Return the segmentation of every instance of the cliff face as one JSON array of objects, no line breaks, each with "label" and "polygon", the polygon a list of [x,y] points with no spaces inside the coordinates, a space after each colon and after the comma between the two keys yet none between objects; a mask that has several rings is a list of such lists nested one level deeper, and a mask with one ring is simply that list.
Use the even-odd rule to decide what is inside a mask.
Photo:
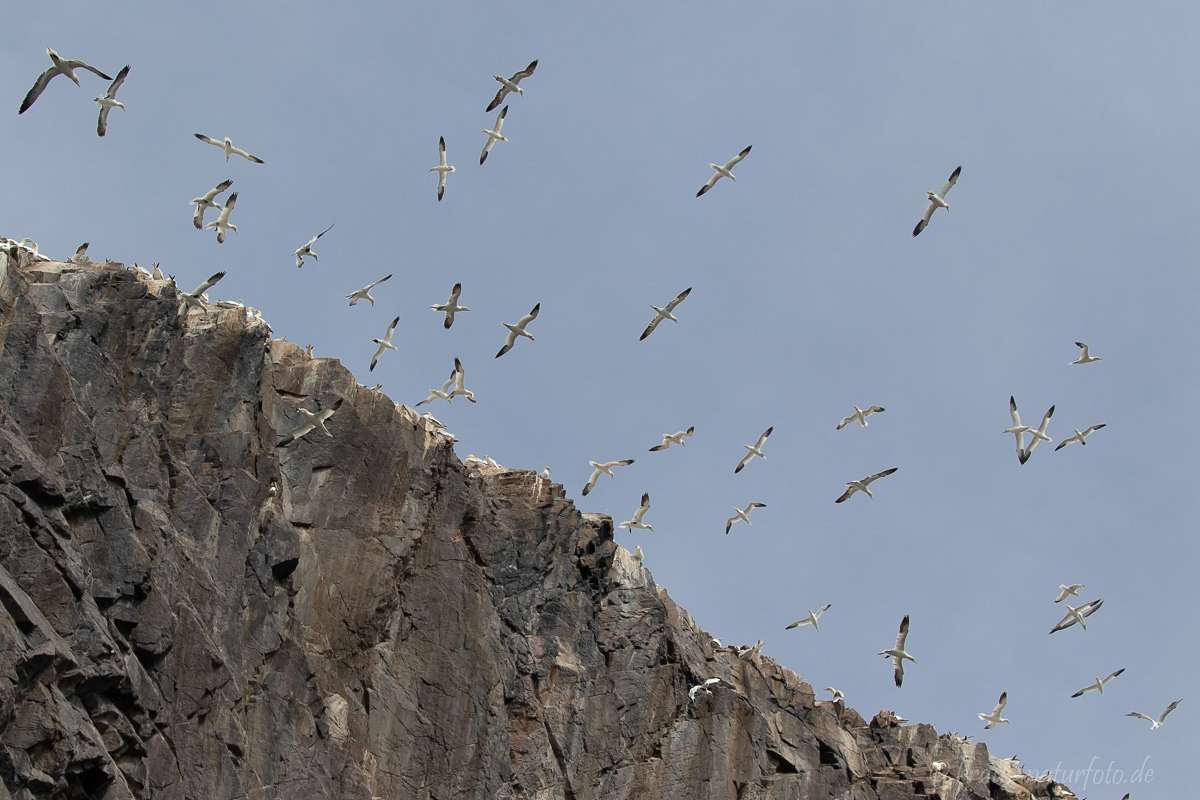
[{"label": "cliff face", "polygon": [[[120,265],[35,263],[11,247],[0,301],[0,800],[11,798],[625,798],[1003,798],[1064,796],[1062,787],[1028,778],[983,747],[881,714],[869,724],[839,702],[815,702],[812,687],[765,656],[744,660],[714,644],[613,538],[610,518],[579,513],[557,485],[522,470],[464,468],[444,436],[410,410],[361,385],[336,361],[311,358],[238,310],[209,308],[177,323],[178,293],[172,281],[143,280]],[[276,443],[302,420],[298,409],[327,408],[341,399],[326,436],[318,430],[281,449]],[[689,704],[687,688],[711,676],[724,681]]]}]

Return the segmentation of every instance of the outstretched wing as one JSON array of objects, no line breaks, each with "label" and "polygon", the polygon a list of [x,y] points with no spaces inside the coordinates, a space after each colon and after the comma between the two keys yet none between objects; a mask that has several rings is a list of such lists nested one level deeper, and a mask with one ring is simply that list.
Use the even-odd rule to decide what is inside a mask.
[{"label": "outstretched wing", "polygon": [[725,169],[730,170],[746,157],[750,151],[752,146],[748,146],[725,164]]},{"label": "outstretched wing", "polygon": [[947,193],[955,184],[961,172],[961,165],[956,168],[948,179],[939,190],[938,195],[944,199]]}]

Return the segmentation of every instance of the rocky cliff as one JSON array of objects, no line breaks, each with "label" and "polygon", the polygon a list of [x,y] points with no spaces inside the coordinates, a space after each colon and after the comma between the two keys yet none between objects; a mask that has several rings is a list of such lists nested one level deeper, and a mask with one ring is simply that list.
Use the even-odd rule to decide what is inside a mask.
[{"label": "rocky cliff", "polygon": [[[181,321],[175,283],[148,279],[117,264],[32,262],[12,245],[0,255],[0,343],[0,798],[430,798],[688,798],[1013,798],[1070,796],[1064,788],[989,757],[986,748],[882,712],[869,723],[839,702],[815,702],[812,687],[768,658],[719,649],[613,538],[610,518],[578,513],[560,487],[525,470],[463,467],[449,439],[410,409],[360,385],[337,361],[312,358],[239,309],[196,309]],[[281,449],[281,436],[302,421],[300,409],[328,408],[341,401],[327,427]],[[723,681],[689,703],[688,688],[711,676]]]}]

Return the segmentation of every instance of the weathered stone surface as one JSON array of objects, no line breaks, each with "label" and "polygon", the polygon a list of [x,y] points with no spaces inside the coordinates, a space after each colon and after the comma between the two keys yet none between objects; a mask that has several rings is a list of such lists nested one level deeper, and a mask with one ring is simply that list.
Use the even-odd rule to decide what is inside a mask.
[{"label": "weathered stone surface", "polygon": [[[171,281],[144,281],[118,264],[31,264],[13,249],[1,254],[0,324],[0,799],[13,798],[524,798],[1004,798],[1061,796],[1061,787],[1030,779],[975,745],[881,713],[870,723],[840,703],[814,701],[812,687],[767,657],[742,660],[713,643],[613,538],[609,517],[579,514],[558,486],[525,470],[467,469],[416,413],[360,386],[336,361],[311,358],[238,310],[212,308],[176,325],[177,290]],[[327,438],[318,431],[282,449],[275,445],[305,409],[340,401]],[[727,682],[689,704],[687,688],[711,675]]]}]

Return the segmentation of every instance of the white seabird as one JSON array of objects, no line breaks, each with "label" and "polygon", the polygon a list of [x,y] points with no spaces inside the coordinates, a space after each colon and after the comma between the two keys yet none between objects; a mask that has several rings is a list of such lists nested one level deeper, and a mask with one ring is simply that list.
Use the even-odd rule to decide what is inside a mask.
[{"label": "white seabird", "polygon": [[811,624],[815,630],[819,631],[818,620],[825,612],[831,608],[831,604],[826,604],[816,611],[809,610],[809,616],[791,624],[786,627],[787,630],[793,629],[800,626]]},{"label": "white seabird", "polygon": [[512,349],[518,336],[522,336],[534,341],[534,337],[526,332],[525,328],[532,320],[536,319],[540,310],[540,302],[533,307],[530,313],[522,317],[515,325],[505,322],[501,324],[509,330],[504,344],[495,357],[498,358]]},{"label": "white seabird", "polygon": [[719,165],[714,163],[710,163],[710,167],[715,170],[714,174],[701,188],[695,196],[698,197],[704,194],[712,188],[720,178],[727,177],[736,182],[736,178],[731,170],[735,166],[750,152],[752,145],[742,150],[739,154],[731,159],[723,165]]},{"label": "white seabird", "polygon": [[694,702],[697,695],[701,693],[708,695],[713,694],[709,687],[721,682],[721,678],[714,677],[706,680],[702,683],[694,686],[690,688],[688,694],[690,702]]},{"label": "white seabird", "polygon": [[643,551],[640,545],[637,545],[634,552],[632,556],[633,560],[639,563],[643,562],[644,555]]},{"label": "white seabird", "polygon": [[255,163],[264,164],[263,160],[233,145],[230,138],[226,137],[222,140],[217,140],[199,133],[195,133],[194,136],[201,141],[223,149],[227,162],[234,153]]},{"label": "white seabird", "polygon": [[1078,622],[1086,631],[1086,626],[1082,624],[1082,620],[1096,611],[1101,607],[1103,600],[1099,599],[1088,602],[1077,607],[1065,606],[1068,610],[1066,615],[1050,630],[1051,634],[1070,627],[1074,625]]},{"label": "white seabird", "polygon": [[834,503],[840,503],[845,501],[857,491],[862,491],[873,499],[873,496],[868,487],[870,483],[880,478],[890,475],[899,469],[894,467],[868,476],[862,479],[855,481],[851,481],[847,483],[848,488],[845,491]]},{"label": "white seabird", "polygon": [[655,452],[668,449],[671,444],[678,444],[681,446],[685,446],[684,437],[691,437],[694,433],[694,426],[690,426],[686,431],[679,431],[675,433],[662,435],[663,440],[661,444],[649,448],[649,452]]},{"label": "white seabird", "polygon": [[303,257],[308,256],[312,257],[314,261],[318,261],[318,255],[311,250],[316,241],[331,230],[334,225],[332,223],[328,228],[310,239],[306,244],[296,250],[293,254],[296,259],[297,268],[302,268],[303,264]]},{"label": "white seabird", "polygon": [[643,529],[653,531],[652,525],[642,523],[642,519],[650,506],[650,498],[648,493],[643,493],[639,507],[635,512],[632,519],[628,521],[620,523],[617,527],[623,527],[631,529]]},{"label": "white seabird", "polygon": [[593,488],[601,474],[607,474],[611,477],[615,477],[611,469],[616,466],[626,466],[634,463],[634,459],[627,459],[625,460],[600,463],[589,460],[589,464],[595,468],[582,491],[582,495],[586,496]]},{"label": "white seabird", "polygon": [[467,307],[458,305],[458,301],[461,294],[462,288],[461,282],[455,284],[446,302],[441,304],[436,304],[430,307],[432,310],[445,312],[444,329],[450,329],[454,321],[455,313],[471,310]]},{"label": "white seabird", "polygon": [[1102,424],[1093,425],[1081,432],[1079,429],[1075,429],[1075,435],[1065,439],[1056,446],[1055,452],[1061,449],[1071,442],[1079,442],[1082,446],[1086,446],[1086,438],[1094,432],[1106,426],[1103,422]]},{"label": "white seabird", "polygon": [[1070,696],[1076,698],[1081,696],[1088,692],[1097,691],[1103,696],[1104,690],[1104,686],[1113,679],[1123,673],[1125,669],[1121,668],[1102,679],[1096,676],[1095,683],[1083,688]]},{"label": "white seabird", "polygon": [[1009,723],[1009,720],[1001,716],[1004,708],[1007,702],[1007,694],[1005,690],[1001,695],[997,704],[990,714],[979,713],[978,716],[981,720],[986,721],[985,730],[994,728],[996,724],[1005,723]]},{"label": "white seabird", "polygon": [[455,365],[455,387],[450,396],[464,396],[472,403],[477,403],[473,392],[465,388],[465,374],[464,369],[459,358],[457,356],[454,361]]},{"label": "white seabird", "polygon": [[105,137],[108,114],[111,108],[115,106],[125,110],[125,105],[115,99],[116,93],[128,74],[130,66],[126,65],[111,83],[105,95],[94,98],[94,102],[101,106],[98,117],[97,132],[100,137]]},{"label": "white seabird", "polygon": [[21,104],[18,114],[23,114],[37,99],[44,90],[51,79],[60,74],[65,75],[78,86],[81,84],[74,70],[78,68],[86,69],[107,81],[112,81],[112,78],[95,68],[81,61],[63,59],[52,49],[47,46],[46,51],[54,64],[39,76]]},{"label": "white seabird", "polygon": [[455,171],[455,167],[447,165],[445,140],[443,135],[439,141],[439,164],[428,171],[438,171],[438,188],[437,197],[439,202],[442,200],[446,183],[446,177],[448,173]]},{"label": "white seabird", "polygon": [[205,302],[205,297],[204,293],[224,277],[226,271],[221,271],[209,277],[206,281],[201,284],[192,292],[180,296],[181,304],[176,317],[181,317],[186,316],[187,312],[192,308],[202,308]]},{"label": "white seabird", "polygon": [[940,207],[949,211],[949,206],[945,199],[946,194],[955,184],[961,172],[961,164],[954,171],[938,192],[927,191],[929,203],[922,218],[917,224],[911,236],[915,237],[920,234],[929,223],[935,210]]},{"label": "white seabird", "polygon": [[205,209],[212,208],[220,209],[222,204],[215,202],[216,196],[227,190],[231,185],[233,181],[231,179],[227,179],[201,196],[191,200],[189,204],[195,204],[197,207],[193,219],[193,223],[197,230],[201,230],[205,227],[203,220]]},{"label": "white seabird", "polygon": [[297,409],[305,416],[305,421],[287,434],[283,440],[278,443],[277,447],[283,447],[300,438],[314,429],[319,429],[328,436],[333,436],[324,424],[341,405],[343,399],[339,398],[332,406],[319,412],[312,412],[302,408]]},{"label": "white seabird", "polygon": [[872,414],[885,411],[883,407],[873,405],[864,410],[855,405],[853,407],[855,410],[853,414],[842,419],[836,427],[836,430],[840,430],[852,422],[858,421],[863,428],[867,427],[868,423],[866,417]]},{"label": "white seabird", "polygon": [[832,696],[831,701],[833,702],[840,701],[844,701],[844,694],[839,690],[831,686],[830,687],[826,687],[824,691],[830,692]]},{"label": "white seabird", "polygon": [[369,291],[376,286],[390,279],[392,275],[391,273],[383,278],[371,283],[366,286],[345,296],[350,300],[349,306],[355,306],[359,300],[367,299],[373,307],[374,300]]},{"label": "white seabird", "polygon": [[385,335],[383,339],[373,339],[372,341],[380,346],[373,356],[370,363],[369,371],[373,371],[381,355],[387,350],[397,350],[399,349],[390,343],[396,326],[399,320],[399,316],[397,316],[388,327]]},{"label": "white seabird", "polygon": [[496,141],[501,141],[508,142],[507,138],[500,133],[508,108],[507,104],[499,113],[495,124],[492,129],[481,129],[488,137],[481,154],[480,162],[481,166],[487,158],[489,153]]},{"label": "white seabird", "polygon": [[764,644],[762,640],[758,640],[755,646],[742,646],[737,652],[738,659],[749,661],[754,656],[759,655]]},{"label": "white seabird", "polygon": [[1101,358],[1090,356],[1089,352],[1089,348],[1087,344],[1080,342],[1075,342],[1075,345],[1080,348],[1080,354],[1077,360],[1069,363],[1068,365],[1077,365],[1091,363],[1102,359]]},{"label": "white seabird", "polygon": [[639,337],[639,341],[643,340],[651,334],[662,320],[668,319],[677,323],[679,322],[672,312],[675,307],[687,297],[692,289],[690,286],[661,308],[651,305],[651,307],[656,313],[655,317]]},{"label": "white seabird", "polygon": [[1183,699],[1179,699],[1169,704],[1156,720],[1144,714],[1137,712],[1131,712],[1125,715],[1143,719],[1152,723],[1152,731],[1161,728],[1167,715],[1176,708]]},{"label": "white seabird", "polygon": [[429,397],[417,403],[414,408],[434,401],[438,399],[444,400],[448,403],[452,403],[452,399],[453,393],[451,389],[456,380],[457,374],[457,369],[451,373],[449,378],[445,381],[439,389],[431,389]]},{"label": "white seabird", "polygon": [[916,663],[915,659],[905,651],[905,644],[909,629],[909,615],[905,615],[900,625],[899,631],[893,648],[881,652],[878,654],[892,657],[894,665],[894,679],[897,687],[902,686],[903,674],[903,661],[907,659]]},{"label": "white seabird", "polygon": [[1081,584],[1074,584],[1070,585],[1060,585],[1060,594],[1053,602],[1058,603],[1064,600],[1069,596],[1074,596],[1078,597],[1078,589],[1085,588],[1085,585]]},{"label": "white seabird", "polygon": [[225,242],[228,230],[238,231],[236,225],[230,224],[228,220],[231,212],[236,204],[238,193],[234,192],[229,196],[221,210],[217,219],[204,225],[205,229],[210,228],[216,228],[217,232],[217,240],[219,244]]},{"label": "white seabird", "polygon": [[502,85],[493,99],[486,108],[484,112],[489,112],[498,107],[506,95],[514,91],[523,96],[523,89],[518,86],[519,82],[533,74],[538,62],[535,58],[524,70],[515,73],[511,78],[506,79],[499,75],[495,75],[494,79]]},{"label": "white seabird", "polygon": [[550,479],[551,475],[551,468],[548,466],[544,466],[539,476],[543,479]]},{"label": "white seabird", "polygon": [[738,464],[735,469],[735,474],[738,473],[749,464],[754,457],[759,457],[765,460],[765,456],[761,449],[773,431],[773,425],[762,433],[754,445],[742,445],[748,452]]},{"label": "white seabird", "polygon": [[1015,435],[1017,453],[1019,461],[1023,464],[1025,460],[1024,451],[1024,434],[1033,430],[1030,426],[1024,425],[1021,422],[1014,397],[1010,395],[1010,413],[1013,423],[1012,427],[1008,428],[1002,432],[1006,434],[1011,433]]},{"label": "white seabird", "polygon": [[87,263],[91,261],[86,256],[86,252],[91,242],[85,242],[77,248],[75,254],[68,259],[68,263]]},{"label": "white seabird", "polygon": [[1030,443],[1021,456],[1019,460],[1021,464],[1026,463],[1031,456],[1033,450],[1040,441],[1052,442],[1053,440],[1045,434],[1047,425],[1055,410],[1055,406],[1053,404],[1044,415],[1038,428],[1029,431],[1032,438]]},{"label": "white seabird", "polygon": [[727,522],[725,532],[727,536],[733,524],[738,521],[744,521],[747,525],[751,525],[748,515],[755,508],[762,507],[766,507],[766,504],[756,502],[752,502],[743,509],[735,508],[735,516],[728,519]]}]

